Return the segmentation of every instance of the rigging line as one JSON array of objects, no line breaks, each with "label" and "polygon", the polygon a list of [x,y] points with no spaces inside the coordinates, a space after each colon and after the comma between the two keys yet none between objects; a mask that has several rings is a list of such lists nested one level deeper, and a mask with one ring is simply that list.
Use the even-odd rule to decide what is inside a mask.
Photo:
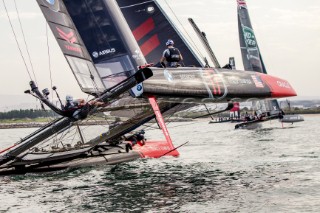
[{"label": "rigging line", "polygon": [[92,81],[95,92],[100,95],[99,92],[100,94],[97,83],[95,81],[94,75],[92,73],[89,66],[88,61],[86,61],[86,63],[88,70],[90,74],[90,78]]},{"label": "rigging line", "polygon": [[[46,36],[47,46],[48,62],[49,74],[50,77],[51,91],[53,87],[52,72],[51,62],[50,47],[49,42],[48,29],[48,25],[45,21],[46,29]],[[53,101],[53,92],[50,93],[52,93],[51,96],[52,96],[51,98]]]},{"label": "rigging line", "polygon": [[102,28],[94,14],[93,10],[92,9],[89,5],[90,3],[87,2],[87,0],[85,0],[85,5],[86,7],[89,11],[93,20],[98,27],[100,32],[107,44],[108,44],[109,48],[111,48],[111,46],[109,42],[108,41],[107,36],[104,36],[104,34]]},{"label": "rigging line", "polygon": [[[175,113],[179,111],[180,111],[180,109],[184,106],[181,104],[179,105],[177,105],[177,109],[169,115],[166,117],[165,116],[165,120],[169,120],[172,116],[174,116]],[[165,123],[167,124],[165,125],[168,125],[174,121],[169,121]]]},{"label": "rigging line", "polygon": [[163,157],[168,154],[169,154],[174,151],[180,148],[190,142],[188,141],[179,146],[169,151],[161,156],[159,157]]},{"label": "rigging line", "polygon": [[[71,127],[65,135],[63,135],[59,138],[56,136],[54,136],[43,142],[39,145],[43,145],[42,146],[37,146],[43,148],[43,149],[50,146],[54,145],[58,146],[60,143],[64,146],[65,145],[61,142],[63,141],[67,142],[70,141],[72,142],[68,142],[71,144],[74,139],[76,135],[75,127]],[[66,135],[70,133],[70,135]],[[64,134],[63,132],[62,134]],[[75,133],[72,133],[73,132]]]},{"label": "rigging line", "polygon": [[22,25],[21,21],[20,16],[16,2],[16,0],[14,0],[14,3],[16,11],[18,17],[19,23],[23,38],[27,53],[31,67],[31,70],[33,73],[34,78],[36,83],[37,83],[37,81],[33,65],[29,51],[28,45],[27,44],[26,39]]},{"label": "rigging line", "polygon": [[170,129],[181,127],[192,125],[196,124],[197,123],[199,122],[191,122],[193,123],[183,124],[174,126],[170,126]]},{"label": "rigging line", "polygon": [[[101,34],[102,35],[104,35],[103,31],[96,18],[94,14],[92,9],[89,7],[89,3],[85,0],[85,5],[87,9],[88,10],[89,10],[91,16],[94,21],[98,27]],[[88,70],[90,74],[90,79],[92,80],[94,88],[97,93],[98,95],[99,93],[99,89],[97,83],[95,81],[94,76],[91,71],[90,66],[89,68],[88,62],[86,62]],[[110,48],[110,45],[106,37],[104,36],[107,43]]]},{"label": "rigging line", "polygon": [[[176,110],[171,114],[167,116],[164,117],[165,120],[167,120],[171,118],[176,112],[180,111],[180,107],[181,108],[184,106],[182,105],[178,105]],[[154,129],[156,130],[160,129],[158,125],[158,127],[154,127],[152,126],[153,124],[151,125],[143,124],[145,125],[140,125],[148,128],[145,129],[146,131],[150,129]],[[169,122],[165,122],[167,126],[174,121],[167,121]],[[156,123],[155,124],[157,124],[158,123],[156,119]]]},{"label": "rigging line", "polygon": [[164,0],[167,5],[173,14],[176,19],[179,23],[188,37],[192,43],[193,46],[197,52],[201,57],[202,58],[204,58],[204,56],[199,49],[190,35],[186,29],[183,25],[180,20],[177,16],[175,12],[173,11],[172,7],[168,4],[167,0]]},{"label": "rigging line", "polygon": [[11,21],[6,5],[5,0],[2,0],[6,13],[7,16],[11,27],[11,29],[14,35],[15,40],[19,50],[20,53],[20,57],[21,55],[23,61],[28,74],[30,78],[31,81],[32,79],[32,78],[27,65],[21,49],[19,43],[17,39],[16,32],[15,34],[14,28]]}]

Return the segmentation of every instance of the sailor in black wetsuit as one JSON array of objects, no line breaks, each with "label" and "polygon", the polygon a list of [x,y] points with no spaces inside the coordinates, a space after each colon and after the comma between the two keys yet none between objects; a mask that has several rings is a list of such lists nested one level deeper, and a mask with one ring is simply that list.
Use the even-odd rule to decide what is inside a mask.
[{"label": "sailor in black wetsuit", "polygon": [[83,99],[79,99],[75,101],[74,101],[72,96],[68,95],[66,97],[66,103],[63,109],[65,116],[70,117],[74,117],[79,119],[83,119],[87,117],[89,111],[92,106],[96,106],[97,107],[106,105],[106,103],[100,101],[92,100],[88,102],[87,102]]},{"label": "sailor in black wetsuit", "polygon": [[[179,66],[178,62],[179,62],[184,59],[183,58],[178,48],[173,47],[174,43],[173,41],[169,39],[166,43],[167,48],[163,53],[162,58],[161,56],[160,62],[163,67],[177,67]],[[164,61],[167,61],[167,65],[165,65]]]},{"label": "sailor in black wetsuit", "polygon": [[145,132],[146,131],[142,130],[128,137],[126,137],[126,140],[129,141],[134,145],[138,143],[140,143],[140,145],[144,145],[146,140],[144,136]]},{"label": "sailor in black wetsuit", "polygon": [[67,95],[66,98],[66,103],[64,107],[64,110],[67,111],[71,110],[78,109],[78,104],[77,104],[73,101],[73,97],[69,95]]},{"label": "sailor in black wetsuit", "polygon": [[74,101],[72,96],[68,95],[66,97],[66,103],[63,109],[62,109],[65,115],[65,116],[70,117],[74,116],[74,113],[82,107],[84,105],[80,105],[80,102]]}]

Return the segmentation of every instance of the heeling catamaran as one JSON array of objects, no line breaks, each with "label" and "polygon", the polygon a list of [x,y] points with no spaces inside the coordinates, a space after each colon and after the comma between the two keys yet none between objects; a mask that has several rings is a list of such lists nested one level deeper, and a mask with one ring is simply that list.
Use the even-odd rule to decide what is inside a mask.
[{"label": "heeling catamaran", "polygon": [[[108,106],[103,109],[92,106],[85,107],[71,114],[66,114],[50,103],[46,95],[41,93],[35,84],[31,83],[31,92],[52,109],[63,116],[21,140],[12,147],[0,153],[0,165],[3,173],[19,173],[45,171],[100,164],[112,164],[144,157],[159,157],[168,154],[178,157],[179,153],[174,148],[164,121],[161,114],[172,109],[181,103],[228,102],[235,98],[247,99],[252,98],[286,97],[297,95],[291,86],[282,87],[290,84],[282,79],[263,74],[211,68],[203,68],[202,63],[189,48],[190,56],[184,64],[192,67],[170,68],[166,69],[162,68],[150,67],[139,69],[157,58],[158,52],[154,55],[155,59],[151,59],[151,53],[161,46],[160,32],[164,32],[164,27],[153,18],[155,14],[165,14],[156,7],[150,8],[150,3],[159,6],[155,1],[142,2],[130,1],[129,7],[141,6],[150,20],[143,19],[135,23],[141,31],[139,36],[147,41],[137,44],[137,36],[132,29],[133,25],[128,22],[128,13],[123,15],[118,4],[115,0],[37,0],[44,15],[82,90],[87,93],[96,96],[95,100],[109,103],[122,98],[121,94],[133,87],[131,94],[147,98],[151,106],[149,110],[140,113],[109,131],[103,132],[97,137],[90,139],[83,137],[83,129],[79,128],[78,124],[87,118],[88,119],[99,110],[108,110]],[[135,145],[133,151],[127,152],[131,147],[121,141],[121,137],[147,122],[156,117],[167,141],[150,142],[140,148]],[[64,140],[72,127],[80,139],[74,146],[64,145]],[[148,28],[160,30],[152,38],[157,38],[159,42],[145,38],[149,33]],[[141,14],[132,13],[133,19],[141,18]],[[146,81],[151,76],[153,71],[153,77]],[[284,83],[279,86],[278,82]]]},{"label": "heeling catamaran", "polygon": [[[127,22],[147,61],[150,63],[158,61],[159,57],[162,53],[163,50],[162,45],[166,39],[171,38],[175,40],[175,46],[179,48],[188,59],[186,64],[202,64],[201,61],[190,47],[177,29],[172,23],[157,1],[129,0],[117,0]],[[258,71],[266,74],[265,68],[256,43],[255,40],[251,45],[251,47],[247,45],[241,49],[246,58],[251,58],[251,60],[245,60],[247,66],[246,70]],[[235,72],[229,71],[232,73],[232,77],[228,77],[228,83],[236,83],[249,84],[254,82],[257,87],[264,87],[258,76],[253,76],[249,79],[244,78],[240,80],[235,78]],[[224,82],[214,82],[218,79],[213,78],[211,91],[213,92],[211,97],[220,98],[218,94],[221,94],[221,88],[226,88]],[[175,69],[173,74],[169,70],[164,70],[165,75],[171,82],[175,78],[171,75],[182,76],[187,76],[192,79],[198,78],[195,74],[189,75],[180,71],[179,69]],[[203,42],[208,49],[208,51],[212,57],[212,61],[216,68],[221,68],[217,60],[209,46],[208,42],[205,37]],[[246,18],[243,25],[244,31],[253,32],[250,21],[250,19]],[[225,74],[225,70],[214,69],[215,72],[219,72],[221,74]],[[241,36],[241,44],[246,44],[245,39]],[[204,36],[201,32],[197,32],[200,37]],[[247,17],[246,14],[240,16],[243,17]],[[239,23],[243,20],[239,18]],[[144,83],[145,87],[146,87],[148,83]],[[192,27],[195,27],[194,22]]]},{"label": "heeling catamaran", "polygon": [[[249,14],[247,5],[245,0],[237,0],[238,25],[239,33],[240,46],[242,55],[242,59],[245,71],[251,71],[268,74],[258,45],[258,44],[251,22]],[[253,123],[273,119],[279,119],[283,122],[290,122],[290,123],[303,121],[303,116],[287,115],[283,115],[283,112],[279,105],[278,101],[275,99],[271,100],[267,100],[257,101],[253,102],[255,106],[258,110],[260,114],[264,113],[266,118],[262,120],[260,119],[251,122]],[[236,126],[236,128],[247,125],[248,124],[244,123]],[[282,84],[281,82],[277,82],[278,84]],[[302,119],[296,119],[300,117]],[[286,84],[282,86],[287,86]]]},{"label": "heeling catamaran", "polygon": [[[134,42],[129,43],[126,35],[131,35],[130,31],[126,32],[117,22],[116,14],[109,12],[110,5],[101,1],[86,8],[87,1],[82,2],[81,18],[79,17],[77,1],[45,1],[39,0],[38,3],[82,91],[97,97],[93,100],[110,104],[120,99],[122,94],[152,75],[152,71],[148,68],[138,69],[138,65],[145,64],[143,56],[135,55],[139,48]],[[106,111],[108,107],[98,107],[88,104],[72,112],[60,109],[50,102],[46,91],[41,93],[35,83],[30,81],[31,90],[26,91],[38,99],[62,117],[51,122],[42,128],[22,139],[13,146],[0,152],[0,173],[4,174],[49,171],[66,168],[100,164],[113,164],[144,157],[159,157],[165,154],[175,156],[179,155],[172,145],[170,137],[166,135],[167,140],[154,142],[149,145],[149,140],[142,149],[129,152],[132,147],[131,142],[143,142],[143,133],[129,135],[130,143],[123,143],[123,135],[140,126],[140,122],[146,122],[156,116],[147,110],[134,118],[106,133],[107,137],[101,140],[102,135],[96,140],[88,140],[85,128],[80,127],[82,121],[89,120],[100,111]],[[80,18],[84,25],[78,26],[74,25]],[[88,50],[96,49],[97,48],[90,57]],[[98,20],[101,11],[103,20]],[[158,110],[159,105],[154,105],[154,110]],[[160,106],[163,111],[170,108]],[[156,114],[158,119],[163,119],[160,115]],[[107,128],[103,127],[96,134]],[[144,117],[137,121],[135,119]],[[166,127],[162,126],[164,132]]]},{"label": "heeling catamaran", "polygon": [[[200,62],[201,67],[184,67],[171,69],[169,68],[158,68],[150,67],[154,72],[154,76],[144,83],[144,94],[153,94],[165,101],[180,102],[186,98],[190,98],[186,102],[203,102],[203,97],[209,102],[224,102],[229,101],[234,98],[264,98],[290,95],[295,95],[295,92],[287,81],[275,77],[254,72],[245,72],[241,71],[211,68],[206,69],[199,59],[183,40],[178,31],[170,21],[159,4],[156,0],[142,1],[144,0],[116,0],[123,14],[141,49],[149,50],[147,51],[142,51],[148,63],[154,63],[158,61],[161,56],[165,41],[169,38],[180,39],[174,44],[177,48],[186,50],[186,54],[190,56],[191,63],[184,61],[184,65],[192,65]],[[276,83],[279,81],[290,87],[285,87]],[[257,82],[252,80],[257,78]]]}]

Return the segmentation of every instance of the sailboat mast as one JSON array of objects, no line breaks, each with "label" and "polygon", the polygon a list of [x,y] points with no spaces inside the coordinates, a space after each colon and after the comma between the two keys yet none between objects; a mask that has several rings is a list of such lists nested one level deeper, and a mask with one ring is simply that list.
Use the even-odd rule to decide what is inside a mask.
[{"label": "sailboat mast", "polygon": [[128,51],[131,56],[136,56],[131,59],[136,67],[144,65],[147,63],[145,58],[144,58],[143,54],[140,53],[140,49],[122,13],[116,1],[117,0],[104,0],[104,2],[109,13],[112,19],[114,25],[115,25],[119,32],[120,38],[121,36],[124,43],[127,47]]},{"label": "sailboat mast", "polygon": [[192,18],[189,18],[188,20],[192,26],[195,31],[197,35],[200,39],[205,48],[211,59],[213,63],[216,68],[221,68],[221,67],[211,47],[203,31],[202,33]]}]

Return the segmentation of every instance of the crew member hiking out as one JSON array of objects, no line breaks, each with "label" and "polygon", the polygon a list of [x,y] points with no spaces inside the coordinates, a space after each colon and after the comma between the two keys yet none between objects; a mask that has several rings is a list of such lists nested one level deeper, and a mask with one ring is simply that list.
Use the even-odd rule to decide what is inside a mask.
[{"label": "crew member hiking out", "polygon": [[[174,43],[173,41],[169,39],[166,43],[167,48],[163,53],[162,58],[161,56],[160,62],[163,67],[177,67],[181,65],[177,63],[184,59],[183,58],[178,48],[173,47]],[[163,62],[166,61],[167,61],[167,65]]]},{"label": "crew member hiking out", "polygon": [[86,103],[84,99],[73,100],[73,97],[69,95],[67,95],[66,98],[66,103],[63,109],[62,110],[67,117],[71,117],[84,118],[86,117],[89,110],[91,106],[98,106],[96,107],[107,105],[103,102],[92,100]]}]

